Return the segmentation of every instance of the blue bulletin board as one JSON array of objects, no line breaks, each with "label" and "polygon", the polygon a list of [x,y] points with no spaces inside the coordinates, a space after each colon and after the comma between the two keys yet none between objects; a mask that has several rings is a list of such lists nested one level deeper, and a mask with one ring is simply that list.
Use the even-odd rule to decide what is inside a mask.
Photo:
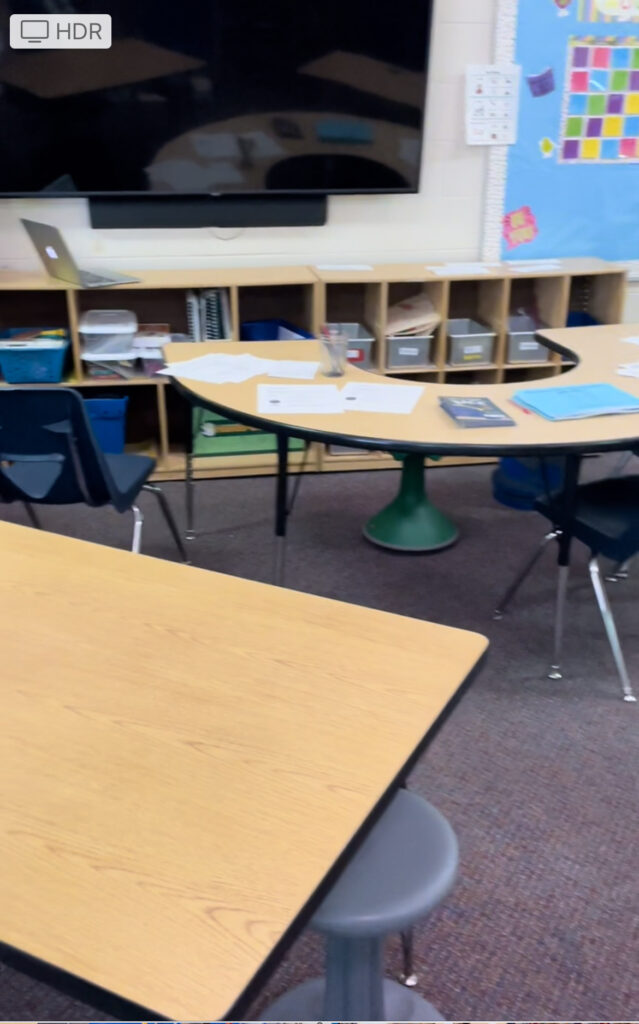
[{"label": "blue bulletin board", "polygon": [[518,0],[515,62],[523,67],[517,143],[508,149],[501,256],[507,259],[528,259],[593,256],[613,260],[639,260],[639,0]]}]

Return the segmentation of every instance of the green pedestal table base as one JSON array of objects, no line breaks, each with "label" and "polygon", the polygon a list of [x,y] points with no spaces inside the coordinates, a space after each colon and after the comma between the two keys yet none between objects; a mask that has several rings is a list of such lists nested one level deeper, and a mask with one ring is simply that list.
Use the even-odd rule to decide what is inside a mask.
[{"label": "green pedestal table base", "polygon": [[457,528],[443,513],[429,502],[426,494],[424,457],[418,454],[409,454],[402,457],[403,464],[399,494],[388,506],[371,518],[363,530],[364,537],[375,545],[393,550],[415,553],[425,553],[441,550],[455,543],[459,535]]}]

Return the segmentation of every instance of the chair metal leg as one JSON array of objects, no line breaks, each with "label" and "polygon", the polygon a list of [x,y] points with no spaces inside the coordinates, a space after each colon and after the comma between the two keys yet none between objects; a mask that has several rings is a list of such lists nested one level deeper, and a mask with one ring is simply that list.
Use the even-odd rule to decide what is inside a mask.
[{"label": "chair metal leg", "polygon": [[630,566],[631,566],[633,559],[627,559],[626,561],[617,565],[609,574],[605,576],[606,581],[615,583],[624,581],[628,579]]},{"label": "chair metal leg", "polygon": [[414,970],[413,952],[414,942],[413,943],[414,935],[412,927],[400,932],[403,964],[402,970],[398,976],[398,980],[407,987],[415,987],[418,983],[418,976]]},{"label": "chair metal leg", "polygon": [[34,509],[30,503],[25,501],[23,504],[24,507],[31,524],[34,528],[41,529],[41,524],[37,515]]},{"label": "chair metal leg", "polygon": [[140,553],[143,526],[144,518],[142,513],[138,506],[132,504],[131,509],[134,519],[134,523],[131,549],[133,553]]},{"label": "chair metal leg", "polygon": [[502,618],[508,606],[516,594],[522,584],[534,567],[544,551],[548,543],[560,536],[561,530],[555,529],[547,534],[546,534],[539,546],[527,560],[518,574],[510,585],[495,609],[493,616],[494,619],[498,620]]},{"label": "chair metal leg", "polygon": [[191,452],[187,452],[186,459],[186,467],[185,484],[186,490],[185,494],[186,502],[186,539],[190,541],[195,538],[194,523],[195,482],[193,472],[193,456]]},{"label": "chair metal leg", "polygon": [[555,612],[554,637],[554,647],[553,662],[547,677],[553,680],[558,680],[562,678],[561,665],[561,657],[568,581],[569,565],[560,565],[558,571],[558,581]]},{"label": "chair metal leg", "polygon": [[178,549],[180,556],[185,563],[190,564],[190,562],[176,523],[166,498],[161,488],[154,484],[147,483],[143,486],[143,490],[153,493],[156,497],[164,517]]},{"label": "chair metal leg", "polygon": [[606,631],[623,690],[625,702],[637,702],[633,692],[618,635],[612,611],[604,585],[601,578],[600,568],[596,557],[592,557],[589,563],[589,567],[592,584]]}]

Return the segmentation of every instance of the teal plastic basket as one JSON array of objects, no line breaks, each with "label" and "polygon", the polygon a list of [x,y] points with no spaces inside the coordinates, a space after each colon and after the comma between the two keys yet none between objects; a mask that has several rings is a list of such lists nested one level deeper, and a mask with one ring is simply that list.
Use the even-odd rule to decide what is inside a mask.
[{"label": "teal plastic basket", "polygon": [[63,378],[66,360],[70,344],[68,338],[52,337],[47,340],[30,340],[20,341],[15,336],[25,332],[22,328],[3,332],[0,336],[0,370],[7,383],[15,384],[26,383],[60,383]]}]

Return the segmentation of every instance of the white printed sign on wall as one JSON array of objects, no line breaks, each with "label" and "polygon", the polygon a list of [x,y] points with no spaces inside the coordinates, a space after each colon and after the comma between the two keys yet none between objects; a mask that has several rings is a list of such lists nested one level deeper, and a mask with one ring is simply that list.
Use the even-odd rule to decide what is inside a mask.
[{"label": "white printed sign on wall", "polygon": [[469,145],[513,145],[517,140],[517,124],[521,68],[517,65],[471,65],[467,67],[466,80],[466,140]]}]

